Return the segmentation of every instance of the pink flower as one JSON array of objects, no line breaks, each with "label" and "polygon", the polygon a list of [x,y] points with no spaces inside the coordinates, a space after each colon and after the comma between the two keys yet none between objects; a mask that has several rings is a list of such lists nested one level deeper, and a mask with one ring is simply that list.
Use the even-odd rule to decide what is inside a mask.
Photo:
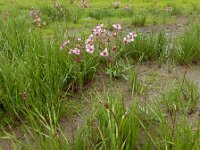
[{"label": "pink flower", "polygon": [[65,42],[61,44],[60,49],[64,49],[69,43],[69,40],[65,41]]},{"label": "pink flower", "polygon": [[127,38],[125,36],[123,40],[126,44],[127,42]]},{"label": "pink flower", "polygon": [[80,49],[76,48],[72,49],[69,51],[69,54],[80,55]]},{"label": "pink flower", "polygon": [[134,32],[130,32],[129,35],[130,36],[133,38],[137,36],[138,35]]},{"label": "pink flower", "polygon": [[103,51],[99,54],[104,57],[107,57],[108,55],[108,51],[106,47],[104,50],[105,51]]},{"label": "pink flower", "polygon": [[87,44],[86,45],[86,52],[91,53],[91,54],[94,53],[94,45],[89,43]]},{"label": "pink flower", "polygon": [[97,25],[93,30],[93,34],[96,34],[94,35],[99,36],[101,33],[106,32],[102,29],[103,25],[102,23],[101,25]]},{"label": "pink flower", "polygon": [[91,34],[86,41],[86,44],[90,43],[91,44],[92,44],[94,39],[93,38],[93,34]]},{"label": "pink flower", "polygon": [[123,29],[121,28],[123,27],[119,24],[115,24],[113,25],[114,29],[119,30]]},{"label": "pink flower", "polygon": [[134,37],[129,35],[127,35],[127,42],[129,43],[134,41]]},{"label": "pink flower", "polygon": [[130,32],[125,38],[124,36],[123,42],[124,40],[125,44],[133,42],[135,37],[137,36],[135,32]]}]

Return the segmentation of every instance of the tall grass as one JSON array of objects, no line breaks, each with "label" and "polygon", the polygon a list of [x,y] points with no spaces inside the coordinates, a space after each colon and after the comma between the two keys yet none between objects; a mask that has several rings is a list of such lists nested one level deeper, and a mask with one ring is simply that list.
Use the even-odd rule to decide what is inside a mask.
[{"label": "tall grass", "polygon": [[132,20],[131,24],[132,23],[133,26],[140,27],[145,25],[147,18],[147,14],[137,14],[133,15],[131,22]]},{"label": "tall grass", "polygon": [[190,26],[189,29],[187,29],[183,35],[178,39],[178,43],[175,48],[174,52],[176,60],[180,63],[183,64],[191,63],[195,63],[199,61],[200,55],[200,46],[199,41],[200,27],[196,22],[195,24]]},{"label": "tall grass", "polygon": [[[143,107],[133,102],[131,109],[126,109],[123,101],[119,97],[115,98],[116,96],[98,98],[100,102],[94,105],[94,112],[93,116],[89,119],[87,124],[85,128],[78,134],[78,138],[75,143],[75,146],[82,142],[81,147],[76,147],[76,149],[138,149],[181,149],[185,146],[186,149],[194,149],[198,148],[199,144],[198,142],[199,138],[199,126],[194,130],[191,125],[186,122],[186,116],[184,115],[177,117],[169,119],[159,105],[156,104],[152,106]],[[181,121],[182,125],[178,126]]]},{"label": "tall grass", "polygon": [[199,97],[198,86],[193,83],[186,80],[181,83],[178,84],[173,87],[175,88],[170,89],[167,94],[164,94],[163,97],[163,101],[162,99],[163,104],[165,104],[167,111],[172,114],[174,111],[186,113],[190,112],[194,112],[196,108]]},{"label": "tall grass", "polygon": [[42,16],[43,14],[44,19],[54,21],[70,21],[70,10],[65,6],[60,6],[60,5],[56,7],[55,6],[51,6],[45,5],[43,7],[42,5],[40,9],[41,11]]},{"label": "tall grass", "polygon": [[172,10],[170,11],[170,15],[175,16],[179,16],[183,13],[182,8],[178,7],[179,6],[172,5]]},{"label": "tall grass", "polygon": [[116,16],[119,17],[132,17],[134,14],[133,8],[130,8],[126,9],[118,9],[116,12]]},{"label": "tall grass", "polygon": [[[4,138],[11,140],[16,145],[20,144],[24,148],[35,149],[36,146],[39,149],[48,149],[53,146],[54,149],[118,149],[168,149],[187,149],[185,150],[194,149],[198,149],[199,145],[200,129],[199,122],[194,129],[193,123],[188,124],[186,114],[180,114],[174,112],[173,115],[169,114],[164,111],[159,103],[156,103],[151,106],[140,106],[134,99],[132,106],[126,107],[125,102],[118,92],[107,95],[96,96],[91,114],[85,121],[85,126],[81,128],[70,143],[63,134],[59,127],[55,128],[54,127],[51,120],[46,120],[46,118],[36,110],[34,114],[28,115],[32,121],[33,128],[25,126],[25,133],[30,133],[29,137],[25,137],[26,141],[22,143],[13,135],[5,131],[6,135]],[[39,123],[33,118],[29,116],[38,117]]]},{"label": "tall grass", "polygon": [[136,93],[138,94],[142,94],[142,93],[144,89],[144,87],[142,83],[139,79],[139,71],[137,66],[135,70],[134,68],[133,70],[129,72],[129,81],[131,85],[132,91],[132,95],[134,91]]},{"label": "tall grass", "polygon": [[86,80],[90,80],[96,71],[98,64],[98,59],[95,58],[88,55],[83,55],[84,59],[79,62],[81,63],[76,62],[73,57],[68,54],[68,52],[59,50],[59,42],[61,38],[55,35],[55,39],[49,39],[43,35],[42,29],[38,32],[32,25],[21,19],[12,19],[7,22],[1,22],[0,28],[1,28],[0,40],[1,46],[1,63],[5,65],[0,65],[0,98],[1,96],[0,105],[3,112],[15,115],[14,112],[21,114],[24,108],[32,110],[33,106],[43,114],[47,114],[47,107],[54,107],[57,112],[61,112],[62,100],[61,97],[63,91],[71,90],[82,86]]},{"label": "tall grass", "polygon": [[49,23],[59,21],[61,22],[62,21],[77,23],[78,23],[78,22],[86,12],[85,11],[80,9],[80,8],[74,6],[62,5],[55,6],[43,5],[44,6],[40,6],[41,15],[43,20],[47,21]]},{"label": "tall grass", "polygon": [[107,8],[101,9],[102,8],[97,8],[95,9],[89,9],[88,14],[88,16],[97,20],[100,20],[104,18],[108,18],[114,16],[113,11]]},{"label": "tall grass", "polygon": [[132,43],[127,45],[125,49],[126,49],[127,56],[128,56],[137,60],[141,60],[140,59],[144,61],[149,60],[153,60],[157,59],[161,56],[166,52],[166,49],[168,44],[168,40],[165,32],[161,32],[157,34],[155,33],[151,33],[147,35],[141,34],[134,39],[136,40]]}]

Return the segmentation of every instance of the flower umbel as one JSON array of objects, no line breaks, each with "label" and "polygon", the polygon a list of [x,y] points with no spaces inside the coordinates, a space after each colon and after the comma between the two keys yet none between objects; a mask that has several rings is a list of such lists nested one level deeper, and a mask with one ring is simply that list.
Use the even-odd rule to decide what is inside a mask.
[{"label": "flower umbel", "polygon": [[80,49],[76,48],[72,49],[69,51],[69,54],[80,55]]},{"label": "flower umbel", "polygon": [[67,40],[61,44],[60,49],[64,49],[69,43],[71,41]]},{"label": "flower umbel", "polygon": [[119,24],[115,24],[113,25],[114,29],[119,30],[123,29],[121,28],[123,27]]},{"label": "flower umbel", "polygon": [[89,43],[87,44],[86,45],[86,52],[91,53],[91,54],[94,53],[94,45]]},{"label": "flower umbel", "polygon": [[124,40],[125,44],[130,43],[134,41],[134,38],[138,35],[134,32],[130,32],[125,38],[124,36],[123,42]]},{"label": "flower umbel", "polygon": [[103,28],[102,30],[103,24],[100,25],[97,25],[93,30],[94,35],[99,36],[102,32],[103,34]]}]

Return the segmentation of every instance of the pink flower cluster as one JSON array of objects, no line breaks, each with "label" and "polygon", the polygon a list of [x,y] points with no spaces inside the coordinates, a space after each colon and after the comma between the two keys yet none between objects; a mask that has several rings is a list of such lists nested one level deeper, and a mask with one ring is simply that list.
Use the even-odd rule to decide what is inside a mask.
[{"label": "pink flower cluster", "polygon": [[91,54],[94,53],[94,38],[93,34],[91,34],[86,41],[86,52],[91,53]]},{"label": "pink flower cluster", "polygon": [[103,28],[103,24],[99,25],[97,25],[93,30],[93,34],[97,36],[101,35],[104,31],[102,28]]},{"label": "pink flower cluster", "polygon": [[[86,40],[85,44],[84,45],[81,38],[77,38],[77,40],[78,44],[76,44],[76,48],[70,50],[69,53],[69,54],[80,55],[81,53],[81,49],[85,49],[83,48],[85,47],[86,52],[92,54],[94,53],[95,49],[95,47],[97,47],[96,49],[100,49],[98,50],[104,49],[104,50],[99,52],[99,55],[104,57],[108,57],[109,55],[109,49],[107,48],[111,48],[110,52],[114,52],[117,50],[117,46],[116,46],[120,41],[118,37],[119,32],[122,28],[123,27],[119,24],[115,24],[113,25],[114,31],[113,33],[110,33],[103,29],[103,24],[99,25],[98,25],[91,31],[93,32]],[[137,36],[135,32],[131,32],[122,40],[126,43],[125,44],[133,42],[135,37]],[[65,42],[61,44],[60,49],[68,48],[69,40],[66,40]],[[111,39],[112,34],[115,38]],[[112,44],[114,45],[111,45]]]},{"label": "pink flower cluster", "polygon": [[[105,38],[107,38],[104,36],[107,36],[106,30],[103,29],[103,24],[99,25],[97,25],[93,30],[93,34],[90,35],[86,42],[86,52],[91,53],[95,52],[94,51],[94,42],[93,44],[94,40],[94,36],[95,36],[101,39],[102,44],[103,43],[105,42]],[[104,57],[107,57],[108,55],[108,49],[106,48],[105,47],[104,51],[100,52],[100,55]]]},{"label": "pink flower cluster", "polygon": [[39,27],[46,26],[46,22],[44,21],[43,23],[41,18],[41,14],[40,10],[36,9],[32,7],[30,12],[30,16],[31,16],[33,20],[33,24]]},{"label": "pink flower cluster", "polygon": [[123,27],[119,24],[114,24],[113,26],[115,30],[121,30],[122,28]]},{"label": "pink flower cluster", "polygon": [[80,49],[76,48],[72,49],[69,51],[69,54],[80,55]]},{"label": "pink flower cluster", "polygon": [[134,41],[134,38],[138,35],[134,32],[130,32],[125,38],[124,36],[123,42],[124,40],[125,44],[130,43]]},{"label": "pink flower cluster", "polygon": [[64,49],[69,43],[69,40],[64,41],[61,45],[60,48],[60,49]]}]

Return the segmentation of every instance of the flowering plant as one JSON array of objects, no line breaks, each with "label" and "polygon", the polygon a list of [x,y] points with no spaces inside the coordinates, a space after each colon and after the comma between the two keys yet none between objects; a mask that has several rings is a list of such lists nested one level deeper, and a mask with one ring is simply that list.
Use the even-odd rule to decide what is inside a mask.
[{"label": "flowering plant", "polygon": [[[75,47],[71,49],[69,49],[69,45],[70,41],[68,40],[65,41],[61,44],[60,49],[66,49],[70,55],[72,55],[76,61],[76,62],[80,62],[84,59],[90,60],[92,57],[96,59],[101,58],[98,60],[101,60],[107,63],[109,68],[113,67],[117,64],[116,61],[117,56],[123,51],[122,46],[125,46],[130,43],[134,41],[135,37],[137,36],[135,32],[130,32],[126,37],[122,38],[121,39],[122,36],[120,31],[122,30],[122,26],[119,24],[114,24],[113,27],[114,30],[111,32],[105,29],[103,24],[99,24],[101,25],[98,25],[93,29],[91,34],[86,39],[84,43],[81,38],[77,38],[77,43]],[[109,69],[107,70],[111,70],[113,69]]]}]

